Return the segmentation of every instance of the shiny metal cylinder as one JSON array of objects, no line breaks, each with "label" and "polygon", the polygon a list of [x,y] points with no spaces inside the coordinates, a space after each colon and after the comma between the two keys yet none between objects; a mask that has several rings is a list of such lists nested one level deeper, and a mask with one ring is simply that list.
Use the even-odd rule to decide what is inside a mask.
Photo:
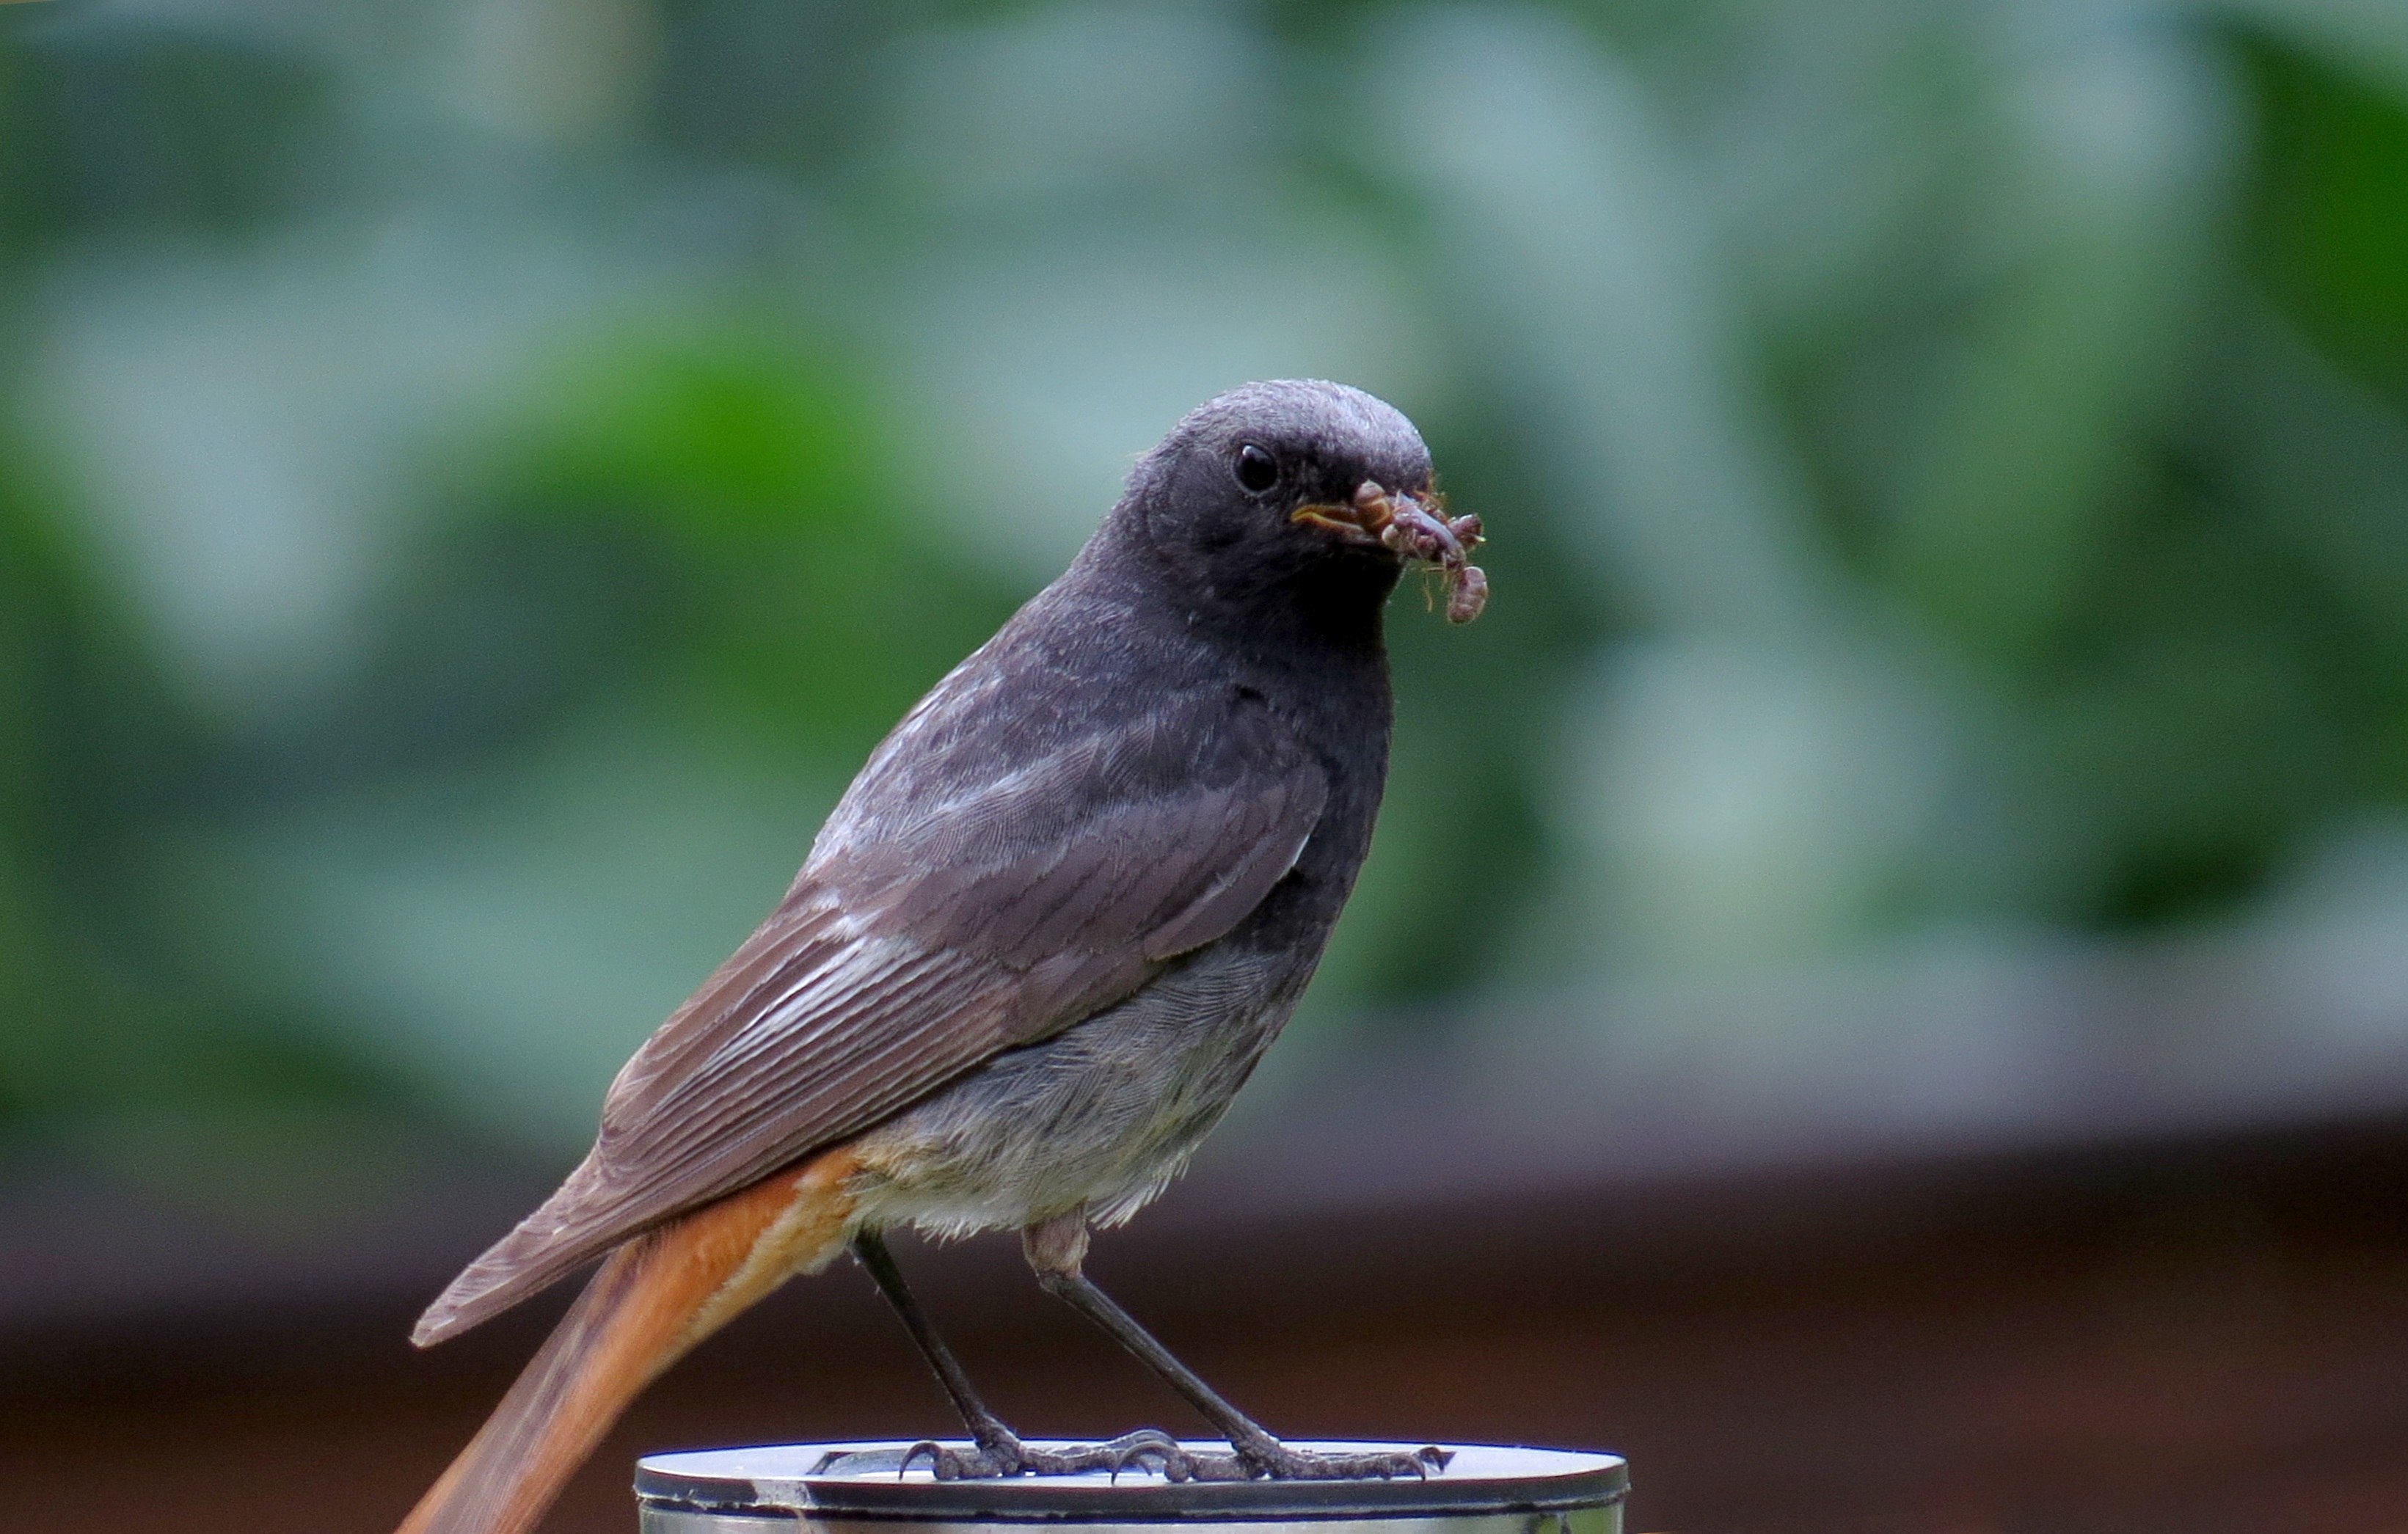
[{"label": "shiny metal cylinder", "polygon": [[[1421,1479],[1304,1482],[1169,1482],[1152,1470],[940,1483],[928,1471],[924,1455],[905,1469],[909,1441],[786,1445],[657,1455],[640,1460],[636,1485],[643,1534],[766,1534],[800,1528],[813,1534],[1018,1534],[998,1526],[1071,1523],[1087,1534],[1195,1534],[1226,1526],[1230,1534],[1620,1534],[1628,1483],[1626,1462],[1612,1455],[1486,1445],[1456,1445],[1445,1470]],[[1297,1447],[1345,1453],[1420,1446],[1316,1441]],[[1226,1444],[1194,1444],[1196,1450],[1226,1452]]]}]

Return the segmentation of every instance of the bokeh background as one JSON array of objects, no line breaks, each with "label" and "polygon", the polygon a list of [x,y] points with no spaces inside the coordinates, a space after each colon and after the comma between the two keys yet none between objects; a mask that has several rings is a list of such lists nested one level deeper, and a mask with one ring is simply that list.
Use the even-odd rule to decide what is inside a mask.
[{"label": "bokeh background", "polygon": [[[1641,1527],[2396,1529],[2408,1525],[2408,8],[2380,0],[1708,0],[1522,5],[581,0],[56,0],[0,8],[0,1443],[18,1512],[48,1528],[385,1528],[472,1425],[545,1318],[415,1359],[398,1342],[410,1308],[576,1158],[616,1064],[772,902],[851,770],[902,708],[1068,558],[1139,453],[1192,403],[1249,378],[1327,375],[1383,394],[1422,424],[1454,500],[1487,519],[1495,604],[1469,631],[1397,603],[1397,767],[1377,848],[1311,1003],[1198,1174],[1097,1263],[1278,1426],[1612,1443],[1638,1459]],[[734,1437],[940,1430],[941,1412],[851,1276],[743,1326],[674,1378],[560,1513],[558,1528],[623,1528],[625,1450]],[[1169,1410],[1025,1297],[1007,1254],[910,1254],[1035,1430],[1112,1430]]]}]

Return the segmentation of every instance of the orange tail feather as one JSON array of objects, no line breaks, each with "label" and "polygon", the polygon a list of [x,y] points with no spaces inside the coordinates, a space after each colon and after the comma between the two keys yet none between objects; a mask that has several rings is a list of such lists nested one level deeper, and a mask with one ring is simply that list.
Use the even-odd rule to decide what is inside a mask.
[{"label": "orange tail feather", "polygon": [[561,1489],[638,1393],[692,1346],[797,1271],[812,1269],[839,1253],[851,1228],[852,1201],[844,1187],[858,1163],[841,1147],[624,1243],[609,1257],[486,1423],[399,1527],[398,1534],[523,1534],[537,1524]]}]

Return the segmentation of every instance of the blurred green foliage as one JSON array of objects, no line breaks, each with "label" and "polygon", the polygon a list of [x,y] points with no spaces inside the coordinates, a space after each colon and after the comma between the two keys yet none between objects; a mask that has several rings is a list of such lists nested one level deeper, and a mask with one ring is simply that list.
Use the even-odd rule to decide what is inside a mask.
[{"label": "blurred green foliage", "polygon": [[1189,403],[1251,376],[1326,373],[1387,394],[1425,425],[1457,503],[1488,518],[1498,599],[1481,625],[1451,633],[1399,598],[1397,778],[1375,856],[1292,1056],[1345,1026],[1441,1026],[1432,1003],[1515,983],[1801,964],[1965,930],[2104,933],[2240,917],[2408,809],[2408,16],[2335,0],[2224,6],[1730,0],[1695,6],[910,5],[754,0],[423,0],[401,6],[60,0],[0,16],[0,1131],[29,1144],[305,1111],[441,1116],[555,1154],[582,1136],[609,1070],[773,899],[854,764],[907,704],[1068,557],[1127,463]]}]

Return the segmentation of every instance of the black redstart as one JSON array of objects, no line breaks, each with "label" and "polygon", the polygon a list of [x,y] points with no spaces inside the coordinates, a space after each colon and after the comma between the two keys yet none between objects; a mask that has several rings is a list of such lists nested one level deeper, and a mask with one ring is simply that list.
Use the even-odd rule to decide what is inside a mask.
[{"label": "black redstart", "polygon": [[[1466,559],[1479,523],[1444,515],[1423,441],[1402,414],[1358,390],[1322,381],[1279,381],[1233,390],[1189,414],[1132,472],[1126,491],[1068,570],[934,688],[879,746],[821,831],[800,873],[768,919],[634,1055],[606,1095],[597,1143],[554,1196],[461,1274],[417,1325],[421,1346],[458,1334],[608,1253],[580,1297],[485,1426],[402,1525],[404,1534],[515,1534],[530,1527],[633,1396],[695,1342],[786,1280],[853,1251],[900,1313],[969,1427],[972,1449],[924,1446],[939,1476],[1014,1475],[1144,1464],[1177,1477],[1332,1477],[1427,1473],[1439,1454],[1331,1456],[1291,1450],[1232,1408],[1150,1337],[1081,1272],[1090,1225],[1123,1222],[1174,1178],[1295,1008],[1354,882],[1383,795],[1392,711],[1382,614],[1406,563],[1442,569],[1451,620],[1477,616],[1486,581]],[[1231,1454],[1195,1455],[1153,1430],[1059,1452],[1027,1446],[985,1408],[904,1287],[878,1233],[900,1224],[944,1235],[1015,1228],[1040,1283],[1129,1347],[1228,1437]]]}]

